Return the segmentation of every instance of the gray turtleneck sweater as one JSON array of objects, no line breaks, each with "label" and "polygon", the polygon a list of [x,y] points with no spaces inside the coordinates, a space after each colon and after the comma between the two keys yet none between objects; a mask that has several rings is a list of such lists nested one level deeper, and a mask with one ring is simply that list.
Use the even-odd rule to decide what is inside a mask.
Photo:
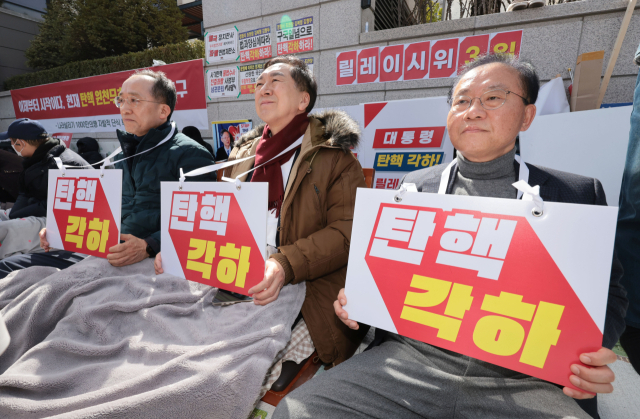
[{"label": "gray turtleneck sweater", "polygon": [[481,196],[485,197],[506,198],[515,199],[517,196],[517,190],[511,185],[517,181],[514,165],[515,148],[506,154],[491,161],[479,163],[473,162],[466,159],[459,152],[457,158],[458,170],[454,181],[452,190],[454,195]]}]

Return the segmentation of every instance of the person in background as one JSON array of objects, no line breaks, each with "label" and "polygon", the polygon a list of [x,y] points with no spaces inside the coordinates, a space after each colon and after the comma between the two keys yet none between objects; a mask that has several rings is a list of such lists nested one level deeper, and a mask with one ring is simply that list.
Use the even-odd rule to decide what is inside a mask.
[{"label": "person in background", "polygon": [[0,149],[0,210],[5,210],[12,207],[19,193],[19,179],[20,175],[23,170],[22,163],[22,159],[14,153],[10,153]]},{"label": "person in background", "polygon": [[[627,354],[631,363],[636,371],[640,374],[640,107],[640,74],[639,72],[634,95],[634,104],[631,116],[631,123],[627,153],[620,193],[618,219],[616,234],[616,249],[625,272],[621,282],[628,291],[629,305],[625,320],[626,328],[620,339],[620,343]],[[635,57],[635,63],[640,66],[640,45]]]},{"label": "person in background", "polygon": [[221,132],[220,136],[221,140],[223,146],[218,148],[216,155],[216,161],[220,161],[228,159],[232,149],[233,148],[232,143],[232,137],[229,131],[225,129]]},{"label": "person in background", "polygon": [[9,152],[12,154],[16,154],[14,149],[13,149],[11,145],[11,141],[8,136],[8,134],[5,130],[5,132],[0,132],[0,150]]},{"label": "person in background", "polygon": [[37,121],[26,118],[22,118],[15,121],[10,125],[7,132],[16,153],[22,158],[23,171],[20,176],[19,194],[9,216],[12,219],[23,218],[31,216],[40,217],[47,217],[47,201],[49,169],[59,169],[54,158],[59,157],[64,165],[87,169],[89,165],[87,161],[61,143],[61,141],[50,137],[43,126]]},{"label": "person in background", "polygon": [[78,140],[76,144],[78,150],[78,154],[95,168],[101,167],[97,163],[102,161],[104,158],[99,152],[99,145],[98,141],[94,138],[90,137],[83,137]]},{"label": "person in background", "polygon": [[[37,121],[24,118],[15,121],[10,125],[7,132],[14,150],[21,159],[23,170],[19,176],[19,194],[8,215],[9,220],[0,222],[0,237],[3,241],[0,251],[0,279],[13,270],[43,262],[50,266],[61,268],[67,267],[69,263],[75,263],[84,259],[87,255],[66,251],[56,251],[49,255],[34,253],[41,250],[34,244],[38,243],[38,233],[46,224],[48,193],[49,169],[59,169],[54,159],[58,156],[64,165],[72,168],[85,169],[90,168],[89,164],[77,154],[65,146],[60,140],[50,137],[42,125]],[[10,271],[2,266],[12,266]]]},{"label": "person in background", "polygon": [[183,134],[192,139],[207,149],[212,156],[215,156],[214,151],[212,146],[203,139],[200,132],[196,127],[192,126],[186,126],[182,131]]}]

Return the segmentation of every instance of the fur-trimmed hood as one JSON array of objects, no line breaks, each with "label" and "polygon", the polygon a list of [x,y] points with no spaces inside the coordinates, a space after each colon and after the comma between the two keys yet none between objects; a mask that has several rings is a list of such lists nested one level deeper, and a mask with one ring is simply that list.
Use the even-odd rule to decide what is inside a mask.
[{"label": "fur-trimmed hood", "polygon": [[[359,125],[345,112],[338,110],[331,109],[322,112],[308,115],[310,118],[314,118],[321,122],[324,127],[324,133],[323,138],[328,146],[342,148],[345,153],[349,153],[351,149],[356,147],[359,143],[361,134]],[[234,147],[238,147],[248,142],[261,137],[266,124],[262,123],[257,127],[242,136],[239,140],[234,143]]]}]

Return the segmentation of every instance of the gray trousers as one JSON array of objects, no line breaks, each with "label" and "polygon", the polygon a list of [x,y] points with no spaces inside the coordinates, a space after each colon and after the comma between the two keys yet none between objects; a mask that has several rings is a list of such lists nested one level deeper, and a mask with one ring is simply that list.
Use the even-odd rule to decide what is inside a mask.
[{"label": "gray trousers", "polygon": [[291,393],[279,403],[273,419],[292,418],[316,418],[331,419],[360,418],[538,418],[590,418],[573,399],[566,396],[558,386],[533,377],[390,333],[381,345],[352,358],[340,365],[319,375]]}]

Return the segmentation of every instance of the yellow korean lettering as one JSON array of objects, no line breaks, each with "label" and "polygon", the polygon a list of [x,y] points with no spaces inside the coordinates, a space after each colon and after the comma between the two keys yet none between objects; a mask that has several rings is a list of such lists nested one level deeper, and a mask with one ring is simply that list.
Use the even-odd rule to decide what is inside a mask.
[{"label": "yellow korean lettering", "polygon": [[89,230],[93,230],[88,233],[87,238],[87,249],[94,251],[99,249],[99,252],[104,253],[106,249],[106,243],[109,236],[108,231],[110,220],[105,220],[101,222],[99,218],[95,218],[89,222]]},{"label": "yellow korean lettering", "polygon": [[237,268],[236,263],[229,259],[223,259],[219,261],[217,268],[217,279],[221,282],[225,284],[230,284],[235,280]]},{"label": "yellow korean lettering", "polygon": [[480,48],[477,46],[470,46],[466,51],[466,53],[470,54],[469,58],[471,59],[464,62],[467,64],[478,56],[480,52]]},{"label": "yellow korean lettering", "polygon": [[[68,242],[75,243],[78,249],[82,248],[82,244],[86,227],[86,218],[82,217],[72,216],[68,216],[68,224],[66,230],[65,241]],[[69,234],[77,231],[78,233],[77,235]]]},{"label": "yellow korean lettering", "polygon": [[249,258],[251,248],[246,246],[242,246],[240,255],[240,259],[238,265],[238,269],[236,281],[236,285],[240,288],[244,288],[245,284],[246,276],[248,272],[250,267]]},{"label": "yellow korean lettering", "polygon": [[443,339],[455,342],[461,325],[462,321],[411,307],[405,305],[399,318],[421,324],[438,329],[437,337]]},{"label": "yellow korean lettering", "polygon": [[395,165],[399,167],[402,166],[403,157],[405,157],[401,154],[395,154],[391,156],[391,165]]},{"label": "yellow korean lettering", "polygon": [[532,318],[535,311],[536,305],[522,302],[523,296],[506,292],[501,292],[499,297],[487,294],[484,298],[481,308],[482,310],[527,321],[531,321]]},{"label": "yellow korean lettering", "polygon": [[377,166],[382,167],[386,167],[388,166],[389,156],[388,154],[379,154],[378,157]]},{"label": "yellow korean lettering", "polygon": [[434,307],[444,302],[448,295],[452,284],[451,282],[417,275],[413,275],[410,287],[428,291],[423,293],[419,293],[408,291],[404,303],[404,304],[419,307]]},{"label": "yellow korean lettering", "polygon": [[515,354],[520,348],[524,340],[525,332],[523,327],[516,321],[505,317],[489,315],[480,319],[477,323],[473,333],[473,342],[481,349],[492,354],[502,356],[509,356]]},{"label": "yellow korean lettering", "polygon": [[471,295],[473,287],[466,285],[454,283],[444,314],[450,316],[462,319],[466,311],[470,310],[473,299]]},{"label": "yellow korean lettering", "polygon": [[[210,279],[212,267],[211,264],[215,255],[215,242],[192,238],[191,238],[189,244],[190,248],[187,255],[187,269],[199,272],[201,273],[203,279]],[[203,257],[204,255],[204,263],[196,261]]]},{"label": "yellow korean lettering", "polygon": [[556,345],[559,339],[561,331],[557,329],[563,313],[564,306],[541,301],[539,305],[523,350],[520,358],[520,362],[540,368],[543,368],[551,347]]}]

